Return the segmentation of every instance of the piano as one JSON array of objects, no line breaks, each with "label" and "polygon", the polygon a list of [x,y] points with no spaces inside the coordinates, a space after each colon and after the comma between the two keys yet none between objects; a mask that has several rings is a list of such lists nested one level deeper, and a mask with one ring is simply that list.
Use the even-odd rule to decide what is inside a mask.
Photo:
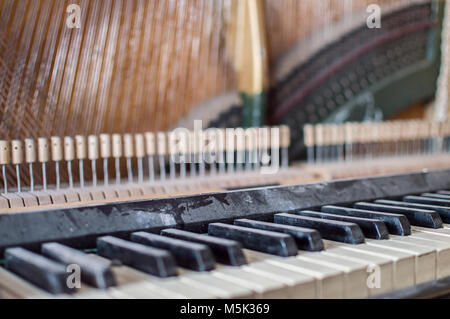
[{"label": "piano", "polygon": [[[447,295],[450,287],[450,170],[443,170],[285,186],[272,186],[238,189],[223,192],[79,207],[1,214],[0,219],[0,247],[3,257],[0,270],[0,293],[3,298],[293,298],[326,298],[441,297]],[[70,274],[66,268],[77,264],[81,269],[81,288],[68,288],[67,279]]]},{"label": "piano", "polygon": [[370,4],[365,0],[200,0],[196,1],[132,0],[0,0],[0,298],[124,299],[129,298],[206,298],[229,299],[241,298],[320,299],[348,298],[445,298],[450,290],[450,87],[450,2],[441,0],[379,0]]}]

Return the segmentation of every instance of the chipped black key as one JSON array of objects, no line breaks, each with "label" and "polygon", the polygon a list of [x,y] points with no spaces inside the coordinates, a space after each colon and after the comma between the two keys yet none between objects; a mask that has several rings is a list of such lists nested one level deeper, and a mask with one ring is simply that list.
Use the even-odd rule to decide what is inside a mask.
[{"label": "chipped black key", "polygon": [[405,196],[404,198],[403,196],[403,201],[408,202],[420,203],[427,204],[450,207],[450,200],[441,199],[429,197],[419,196]]},{"label": "chipped black key", "polygon": [[398,206],[416,208],[435,211],[439,214],[441,218],[444,223],[450,223],[450,207],[440,206],[428,204],[424,204],[409,202],[396,201],[392,200],[386,200],[382,199],[380,200],[376,200],[375,203],[379,203],[380,204]]},{"label": "chipped black key", "polygon": [[297,255],[298,249],[292,236],[280,233],[269,231],[219,223],[211,223],[208,228],[208,234],[212,236],[234,240],[241,242],[244,247],[250,249],[266,253],[284,257]]},{"label": "chipped black key", "polygon": [[217,261],[224,264],[234,266],[240,266],[246,264],[247,262],[242,250],[242,246],[239,242],[231,240],[203,235],[195,233],[177,229],[166,229],[161,231],[161,235],[170,237],[182,240],[193,242],[201,244],[208,246],[211,250],[216,260]]},{"label": "chipped black key", "polygon": [[303,250],[312,251],[319,251],[324,249],[323,242],[319,232],[313,229],[309,229],[305,228],[292,226],[288,225],[277,224],[268,222],[258,221],[247,219],[239,219],[234,221],[234,225],[240,226],[271,231],[283,233],[290,235],[294,238],[299,249]]},{"label": "chipped black key", "polygon": [[345,216],[320,212],[310,211],[296,211],[295,214],[306,216],[319,218],[326,219],[335,220],[357,224],[361,229],[365,237],[380,240],[389,238],[389,233],[387,228],[384,222],[374,219],[363,218],[357,217]]},{"label": "chipped black key", "polygon": [[364,236],[360,227],[353,223],[344,222],[332,220],[326,220],[318,218],[302,216],[286,213],[281,213],[279,214],[275,214],[274,219],[275,223],[309,228],[316,229],[320,233],[323,238],[335,241],[352,244],[359,244],[364,243]]},{"label": "chipped black key", "polygon": [[5,268],[16,274],[35,285],[53,294],[61,294],[75,292],[75,289],[71,289],[66,283],[68,274],[65,266],[40,255],[21,248],[10,248],[5,250],[4,256],[5,262]]},{"label": "chipped black key", "polygon": [[81,279],[88,284],[96,288],[105,289],[116,284],[111,269],[111,263],[107,261],[95,258],[75,249],[56,243],[47,243],[42,246],[41,250],[42,254],[65,265],[75,264],[79,266],[81,270]]},{"label": "chipped black key", "polygon": [[111,259],[118,260],[124,264],[133,267],[146,273],[160,277],[167,277],[177,275],[176,263],[174,257],[167,251],[160,249],[150,247],[136,243],[131,242],[110,236],[97,238],[97,250],[99,255]]},{"label": "chipped black key", "polygon": [[375,219],[383,221],[386,225],[390,234],[402,236],[411,235],[411,228],[410,224],[408,220],[404,215],[371,211],[339,206],[328,205],[322,207],[321,210],[322,212],[334,214],[364,218]]},{"label": "chipped black key", "polygon": [[379,204],[375,203],[359,202],[354,204],[355,208],[368,210],[375,211],[392,213],[405,215],[408,219],[411,225],[419,226],[424,227],[436,229],[438,228],[442,228],[442,221],[438,213],[434,211],[414,208],[401,207],[397,206]]},{"label": "chipped black key", "polygon": [[422,193],[421,196],[435,198],[447,200],[450,200],[450,195],[441,194],[439,193]]},{"label": "chipped black key", "polygon": [[131,234],[130,240],[145,245],[167,250],[171,252],[179,265],[195,271],[208,271],[214,269],[216,263],[213,255],[208,246],[201,244],[189,242],[177,239],[144,232],[136,232]]}]

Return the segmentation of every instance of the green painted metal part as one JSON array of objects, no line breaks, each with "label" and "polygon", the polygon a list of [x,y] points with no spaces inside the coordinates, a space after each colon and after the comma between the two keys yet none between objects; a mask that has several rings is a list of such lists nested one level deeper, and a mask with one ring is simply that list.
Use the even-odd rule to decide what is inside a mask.
[{"label": "green painted metal part", "polygon": [[258,94],[252,95],[242,92],[240,94],[243,108],[242,109],[242,125],[244,128],[261,126],[265,124],[266,110],[267,99],[267,95],[265,91]]},{"label": "green painted metal part", "polygon": [[427,58],[419,62],[397,72],[391,76],[375,84],[339,108],[322,120],[325,123],[340,123],[348,121],[372,121],[387,119],[406,107],[418,102],[434,97],[437,87],[437,80],[440,68],[440,60],[441,56],[440,51],[442,26],[445,2],[438,0],[432,2],[432,13],[435,24],[429,31],[429,41],[427,47]]}]

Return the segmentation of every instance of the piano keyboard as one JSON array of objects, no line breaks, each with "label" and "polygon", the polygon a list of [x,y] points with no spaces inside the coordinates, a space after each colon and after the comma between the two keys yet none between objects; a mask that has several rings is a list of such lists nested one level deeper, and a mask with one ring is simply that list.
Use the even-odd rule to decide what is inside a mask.
[{"label": "piano keyboard", "polygon": [[[203,195],[57,210],[0,215],[0,244],[4,257],[0,271],[0,295],[4,298],[365,298],[384,294],[450,276],[450,170],[282,187],[266,187]],[[81,268],[81,288],[69,289],[66,267],[75,264]]]}]

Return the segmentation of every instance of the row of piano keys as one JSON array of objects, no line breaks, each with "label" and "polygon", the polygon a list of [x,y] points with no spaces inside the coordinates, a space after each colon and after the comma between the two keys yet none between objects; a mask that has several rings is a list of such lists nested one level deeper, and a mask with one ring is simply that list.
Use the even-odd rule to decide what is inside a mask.
[{"label": "row of piano keys", "polygon": [[[378,199],[373,202],[357,202],[346,206],[326,205],[310,210],[294,210],[286,212],[274,212],[273,219],[268,221],[241,219],[235,220],[233,224],[211,223],[207,235],[174,229],[165,229],[159,234],[137,232],[125,239],[112,236],[98,237],[96,250],[85,253],[55,242],[44,244],[38,253],[19,247],[7,249],[5,253],[5,268],[0,268],[0,292],[3,297],[38,298],[58,297],[67,298],[244,298],[252,297],[269,298],[363,298],[450,276],[450,190],[406,196],[397,200]],[[77,264],[82,268],[82,285],[80,289],[69,289],[66,284],[66,265]]]}]

